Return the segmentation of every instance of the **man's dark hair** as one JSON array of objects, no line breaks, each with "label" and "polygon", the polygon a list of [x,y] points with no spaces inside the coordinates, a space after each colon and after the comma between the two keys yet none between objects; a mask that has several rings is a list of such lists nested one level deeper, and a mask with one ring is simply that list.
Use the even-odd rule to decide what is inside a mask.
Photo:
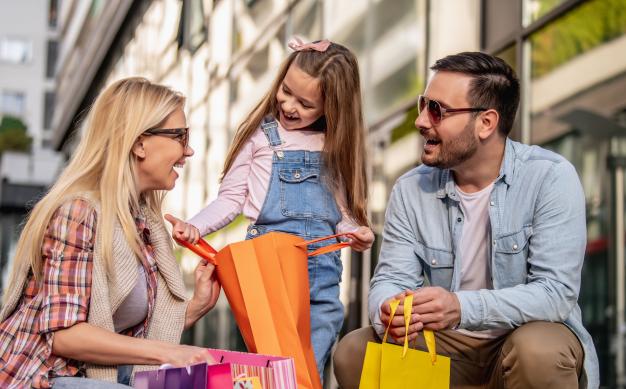
[{"label": "man's dark hair", "polygon": [[498,129],[503,135],[508,135],[513,125],[520,98],[520,88],[519,81],[513,69],[503,59],[479,52],[464,52],[454,55],[450,55],[436,61],[430,69],[434,71],[445,71],[462,73],[472,76],[467,98],[472,107],[482,107],[496,110],[500,116]]}]

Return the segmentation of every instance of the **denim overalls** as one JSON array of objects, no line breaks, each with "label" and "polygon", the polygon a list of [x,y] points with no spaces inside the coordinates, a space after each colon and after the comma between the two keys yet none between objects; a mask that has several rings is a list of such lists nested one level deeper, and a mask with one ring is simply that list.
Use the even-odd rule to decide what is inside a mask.
[{"label": "denim overalls", "polygon": [[[283,142],[280,137],[276,120],[271,117],[266,117],[261,126],[268,140],[270,148],[274,151],[271,176],[267,194],[257,221],[248,227],[246,239],[254,238],[271,231],[280,231],[297,235],[307,240],[334,234],[341,217],[333,194],[324,183],[322,168],[322,153],[303,150],[291,151],[282,150]],[[311,338],[318,370],[321,377],[332,346],[342,326],[344,314],[343,306],[339,298],[339,283],[341,279],[342,267],[338,251],[310,258],[308,264],[311,311]],[[309,252],[334,242],[330,240],[310,245]]]}]

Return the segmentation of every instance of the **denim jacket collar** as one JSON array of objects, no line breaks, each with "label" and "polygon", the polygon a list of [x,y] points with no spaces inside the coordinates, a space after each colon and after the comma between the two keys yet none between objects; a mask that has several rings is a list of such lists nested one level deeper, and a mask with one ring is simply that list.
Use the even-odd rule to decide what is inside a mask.
[{"label": "denim jacket collar", "polygon": [[[512,184],[514,176],[515,161],[516,157],[513,143],[507,136],[505,146],[504,158],[498,177],[495,182],[503,181],[509,186]],[[456,192],[454,178],[451,169],[445,169],[441,171],[439,183],[439,189],[436,194],[437,198],[444,199],[446,196],[455,201],[460,201]]]}]

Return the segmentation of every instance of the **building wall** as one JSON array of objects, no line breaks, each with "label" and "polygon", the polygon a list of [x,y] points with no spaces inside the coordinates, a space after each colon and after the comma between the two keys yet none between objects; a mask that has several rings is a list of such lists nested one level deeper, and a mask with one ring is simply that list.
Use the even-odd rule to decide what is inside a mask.
[{"label": "building wall", "polygon": [[[41,148],[49,137],[49,131],[44,130],[44,109],[45,91],[53,89],[54,84],[52,79],[46,79],[46,63],[48,46],[48,40],[54,38],[55,34],[54,30],[49,27],[47,1],[35,0],[25,0],[16,2],[9,0],[0,0],[0,61],[0,100],[5,93],[15,93],[22,94],[24,98],[24,107],[21,113],[5,112],[7,114],[16,114],[22,118],[28,128],[28,132],[33,138],[33,145],[35,149]],[[8,58],[15,58],[13,54],[22,43],[27,45],[26,61],[13,61]],[[4,102],[0,101],[0,112]]]},{"label": "building wall", "polygon": [[[380,220],[393,179],[403,171],[417,164],[420,144],[414,127],[408,137],[400,137],[396,149],[391,140],[398,120],[414,113],[405,107],[414,106],[427,77],[427,58],[464,50],[476,50],[479,45],[479,1],[465,2],[461,13],[453,0],[439,1],[429,9],[425,0],[356,0],[348,2],[307,0],[296,1],[274,0],[248,1],[195,1],[159,0],[151,2],[129,41],[107,78],[106,84],[123,77],[140,75],[174,87],[187,96],[186,112],[191,130],[191,145],[196,153],[188,162],[176,187],[167,197],[166,210],[181,217],[190,217],[217,196],[222,165],[237,126],[268,89],[282,61],[289,53],[285,43],[295,33],[307,39],[327,38],[346,45],[355,52],[360,63],[365,117],[373,132],[369,146],[373,162],[369,168],[384,173],[372,175],[372,210],[378,213],[377,233],[382,232]],[[367,324],[366,299],[370,268],[374,263],[369,252],[362,256],[344,252],[344,273],[342,287],[342,298],[347,308],[347,329]],[[241,346],[233,327],[226,301],[220,301],[217,308],[191,335],[197,343],[230,348]],[[179,48],[180,18],[184,17],[183,4],[197,13],[201,2],[207,40],[196,46]],[[211,243],[218,247],[242,239],[247,223],[239,217],[231,226],[210,237]],[[188,274],[197,260],[192,255],[181,251],[181,264]],[[195,30],[194,20],[189,20],[188,29]],[[460,38],[453,41],[444,38],[452,34]],[[426,32],[429,24],[433,26],[431,33]]]},{"label": "building wall", "polygon": [[[366,119],[369,129],[370,212],[375,232],[380,239],[389,192],[398,175],[419,164],[421,140],[414,126],[417,99],[431,74],[427,66],[447,54],[469,50],[482,50],[501,56],[517,70],[523,85],[522,105],[512,136],[522,141],[540,144],[563,153],[577,167],[587,196],[589,246],[583,276],[581,303],[585,320],[596,340],[603,367],[615,364],[609,346],[613,325],[615,259],[608,244],[615,212],[607,155],[622,155],[625,143],[619,136],[626,123],[624,85],[626,65],[624,52],[625,14],[622,0],[375,0],[334,1],[330,0],[157,0],[140,2],[146,6],[121,44],[110,49],[107,55],[115,60],[103,77],[102,85],[122,77],[140,75],[171,86],[188,96],[186,109],[195,156],[188,162],[176,187],[167,197],[167,211],[188,218],[217,196],[222,165],[238,124],[267,90],[287,52],[286,39],[296,33],[308,39],[326,37],[350,47],[359,58]],[[368,282],[377,260],[379,238],[372,250],[361,255],[345,252],[342,297],[347,309],[346,330],[367,324],[366,306]],[[230,348],[241,346],[224,300],[189,335],[195,343]],[[231,226],[209,238],[217,248],[244,237],[245,220],[237,219]],[[196,259],[181,251],[181,264],[189,276]],[[603,384],[612,384],[613,368],[603,368]],[[581,108],[594,116],[566,116]],[[78,113],[69,108],[64,114],[70,119]],[[180,29],[182,14],[185,28]]]}]

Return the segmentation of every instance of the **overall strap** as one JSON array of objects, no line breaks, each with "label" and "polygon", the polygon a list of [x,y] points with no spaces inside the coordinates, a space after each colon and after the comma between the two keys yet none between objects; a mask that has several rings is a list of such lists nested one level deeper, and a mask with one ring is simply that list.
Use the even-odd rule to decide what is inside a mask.
[{"label": "overall strap", "polygon": [[278,123],[275,118],[269,115],[262,120],[261,127],[268,141],[270,148],[274,149],[284,143],[280,137],[278,129]]}]

